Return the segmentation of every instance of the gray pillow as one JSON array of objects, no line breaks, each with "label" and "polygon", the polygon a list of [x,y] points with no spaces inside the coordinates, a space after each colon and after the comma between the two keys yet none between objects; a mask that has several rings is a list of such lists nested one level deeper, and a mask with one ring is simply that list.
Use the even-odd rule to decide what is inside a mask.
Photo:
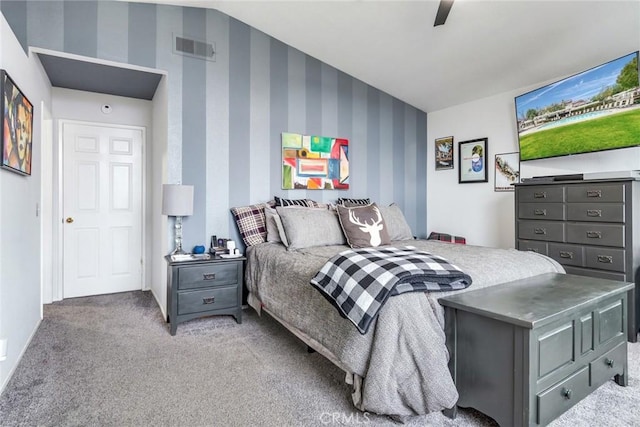
[{"label": "gray pillow", "polygon": [[282,224],[281,219],[277,212],[275,208],[270,207],[269,205],[265,205],[265,212],[267,233],[266,242],[280,242],[287,246],[288,246],[288,242]]},{"label": "gray pillow", "polygon": [[387,226],[379,208],[375,203],[367,206],[351,207],[345,207],[338,204],[337,209],[340,222],[348,243],[353,248],[358,248],[375,247],[390,244],[390,239],[387,230]]},{"label": "gray pillow", "polygon": [[289,250],[318,246],[343,245],[346,243],[336,212],[323,208],[286,207],[276,207],[276,210],[281,219]]},{"label": "gray pillow", "polygon": [[381,206],[380,210],[387,226],[387,230],[391,241],[402,240],[409,240],[414,238],[412,231],[406,220],[401,209],[394,203],[388,206]]}]

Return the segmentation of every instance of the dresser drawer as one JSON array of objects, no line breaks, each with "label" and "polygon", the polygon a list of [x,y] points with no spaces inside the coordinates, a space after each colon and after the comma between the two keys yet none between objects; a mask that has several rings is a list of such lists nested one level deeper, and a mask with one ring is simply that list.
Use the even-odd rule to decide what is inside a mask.
[{"label": "dresser drawer", "polygon": [[178,315],[188,314],[227,308],[238,306],[238,291],[237,286],[218,287],[208,289],[180,292],[178,294]]},{"label": "dresser drawer", "polygon": [[624,202],[624,190],[625,188],[623,184],[584,184],[580,185],[570,186],[567,190],[567,202]]},{"label": "dresser drawer", "polygon": [[181,267],[178,274],[178,289],[182,290],[218,286],[223,286],[238,283],[238,267],[237,263],[226,262],[224,263],[212,263],[201,265]]},{"label": "dresser drawer", "polygon": [[565,220],[565,205],[560,203],[520,203],[518,212],[519,218],[524,219],[561,220]]},{"label": "dresser drawer", "polygon": [[564,202],[564,187],[559,185],[555,186],[551,185],[547,186],[520,187],[518,191],[518,202],[533,202],[537,203],[554,202]]},{"label": "dresser drawer", "polygon": [[615,249],[600,247],[585,247],[585,253],[586,267],[598,269],[622,272],[625,273],[625,250],[621,249]]},{"label": "dresser drawer", "polygon": [[574,243],[594,245],[621,247],[625,247],[625,225],[619,225],[596,223],[568,223],[566,229],[567,242]]},{"label": "dresser drawer", "polygon": [[544,221],[518,221],[518,238],[522,239],[526,239],[550,241],[557,241],[561,242],[564,241],[564,223],[560,222]]},{"label": "dresser drawer", "polygon": [[565,270],[567,274],[571,274],[576,275],[592,277],[605,279],[619,281],[627,281],[625,273],[610,272],[569,266],[564,266]]},{"label": "dresser drawer", "polygon": [[605,203],[571,203],[567,205],[567,219],[571,221],[584,221],[607,222],[625,222],[624,209],[624,204],[618,203],[613,203],[609,204]]},{"label": "dresser drawer", "polygon": [[591,374],[591,386],[596,387],[610,379],[614,376],[624,374],[624,366],[627,356],[626,342],[622,342],[611,350],[590,364]]},{"label": "dresser drawer", "polygon": [[563,265],[567,265],[582,266],[584,261],[584,250],[582,246],[565,244],[549,243],[548,246],[548,255]]},{"label": "dresser drawer", "polygon": [[547,256],[548,252],[547,243],[542,241],[526,240],[518,240],[518,250],[523,251],[530,251],[542,254]]},{"label": "dresser drawer", "polygon": [[541,393],[537,395],[538,406],[537,423],[545,425],[556,417],[570,408],[583,398],[589,394],[590,375],[589,374],[589,366],[585,366],[561,382]]}]

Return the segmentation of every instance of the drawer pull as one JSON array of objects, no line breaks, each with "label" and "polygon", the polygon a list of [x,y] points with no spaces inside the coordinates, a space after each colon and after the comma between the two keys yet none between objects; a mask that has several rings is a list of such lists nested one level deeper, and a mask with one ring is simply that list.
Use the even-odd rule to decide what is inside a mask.
[{"label": "drawer pull", "polygon": [[541,216],[546,216],[547,212],[546,209],[535,209],[534,211],[534,215]]},{"label": "drawer pull", "polygon": [[614,366],[614,360],[609,358],[607,358],[606,360],[605,358],[605,363],[609,368],[613,368]]},{"label": "drawer pull", "polygon": [[544,228],[535,228],[534,230],[534,234],[542,235],[546,235],[546,229]]},{"label": "drawer pull", "polygon": [[598,231],[587,231],[586,234],[587,238],[595,238],[599,239],[602,237],[602,233]]},{"label": "drawer pull", "polygon": [[571,399],[572,391],[573,390],[569,389],[564,388],[563,387],[562,394],[567,400]]},{"label": "drawer pull", "polygon": [[534,198],[545,198],[547,197],[547,193],[544,191],[540,191],[542,192],[535,192],[534,194]]},{"label": "drawer pull", "polygon": [[207,274],[203,274],[203,280],[215,280],[216,275],[214,274],[216,273],[209,273]]},{"label": "drawer pull", "polygon": [[612,264],[613,262],[613,258],[612,256],[598,255],[597,257],[597,261],[601,263],[605,263]]},{"label": "drawer pull", "polygon": [[587,210],[587,216],[590,217],[601,217],[602,215],[602,211],[598,209],[591,209]]},{"label": "drawer pull", "polygon": [[592,198],[598,198],[602,197],[602,191],[600,190],[587,190],[587,197]]},{"label": "drawer pull", "polygon": [[203,304],[207,305],[208,304],[213,304],[215,301],[215,297],[205,297],[207,298],[203,298]]},{"label": "drawer pull", "polygon": [[569,259],[573,259],[573,252],[564,251],[560,251],[559,254],[560,257],[563,258]]}]

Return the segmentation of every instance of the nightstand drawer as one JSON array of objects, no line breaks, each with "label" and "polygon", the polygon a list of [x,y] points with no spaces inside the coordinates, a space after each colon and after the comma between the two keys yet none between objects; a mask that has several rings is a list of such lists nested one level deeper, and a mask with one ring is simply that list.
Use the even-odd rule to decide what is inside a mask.
[{"label": "nightstand drawer", "polygon": [[214,263],[202,265],[183,267],[179,268],[178,289],[180,290],[200,288],[216,286],[224,286],[234,284],[238,282],[238,264],[234,262],[226,262],[222,263]]},{"label": "nightstand drawer", "polygon": [[567,202],[624,202],[624,185],[608,185],[587,184],[583,185],[570,186],[567,191]]},{"label": "nightstand drawer", "polygon": [[196,291],[182,292],[178,293],[178,315],[188,314],[227,308],[238,306],[238,295],[237,286],[219,287]]}]

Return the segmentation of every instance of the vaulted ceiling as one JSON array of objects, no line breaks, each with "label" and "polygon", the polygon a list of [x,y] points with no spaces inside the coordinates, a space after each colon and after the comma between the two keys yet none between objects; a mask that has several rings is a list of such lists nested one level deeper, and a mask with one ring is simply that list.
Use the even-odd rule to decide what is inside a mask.
[{"label": "vaulted ceiling", "polygon": [[637,50],[640,46],[640,1],[548,0],[456,0],[444,25],[433,27],[439,0],[409,1],[403,0],[381,1],[360,0],[354,1],[276,1],[148,0],[155,3],[214,8],[425,111],[430,112],[489,96],[554,80],[587,69]]}]

